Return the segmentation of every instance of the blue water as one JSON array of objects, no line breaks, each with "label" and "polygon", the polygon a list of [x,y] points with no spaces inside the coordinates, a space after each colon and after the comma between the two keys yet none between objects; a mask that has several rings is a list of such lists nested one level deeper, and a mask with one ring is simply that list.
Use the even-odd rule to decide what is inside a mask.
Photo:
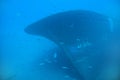
[{"label": "blue water", "polygon": [[[4,79],[2,80],[75,80],[67,77],[70,77],[63,72],[61,71],[53,71],[48,69],[50,68],[39,68],[39,66],[41,66],[45,64],[46,63],[39,62],[41,58],[42,58],[46,55],[48,55],[50,50],[54,49],[56,46],[55,44],[48,40],[42,37],[30,35],[24,32],[24,28],[25,28],[32,23],[33,23],[49,15],[53,15],[52,14],[70,10],[87,10],[97,12],[101,14],[109,16],[111,18],[116,18],[118,15],[118,6],[116,2],[111,0],[6,0],[1,2],[1,8],[2,14],[1,12],[2,21],[2,25],[1,32],[2,40],[1,39],[0,41],[2,41],[2,71],[0,73]],[[55,55],[54,53],[54,57],[57,57],[56,53]],[[65,68],[67,67],[62,66]]]}]

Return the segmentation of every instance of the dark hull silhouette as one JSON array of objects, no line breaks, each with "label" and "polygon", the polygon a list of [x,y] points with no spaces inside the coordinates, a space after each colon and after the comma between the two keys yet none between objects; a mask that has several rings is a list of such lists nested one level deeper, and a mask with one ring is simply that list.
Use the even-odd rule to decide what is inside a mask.
[{"label": "dark hull silhouette", "polygon": [[[98,62],[95,62],[93,58],[94,57],[96,56],[98,58],[101,56],[94,55],[98,52],[99,54],[100,50],[95,47],[98,45],[101,47],[100,44],[105,42],[106,38],[107,37],[111,34],[109,18],[103,15],[91,11],[77,10],[74,11],[68,11],[55,14],[47,17],[30,25],[26,28],[25,27],[25,32],[29,34],[34,35],[42,36],[52,41],[57,44],[60,48],[61,49],[61,53],[59,53],[59,56],[58,63],[53,65],[58,66],[56,65],[61,66],[61,64],[63,64],[67,66],[71,66],[71,70],[67,71],[64,71],[70,75],[70,76],[75,77],[76,77],[77,80],[94,80],[93,76],[91,76],[92,71],[95,77],[97,72],[96,70],[98,70],[100,66],[98,66],[102,60],[99,59]],[[83,59],[83,63],[76,63],[76,61],[85,57],[87,56],[85,55],[89,55],[88,57],[87,60],[89,60],[88,62],[84,62],[84,60]],[[85,44],[84,46],[85,48],[80,48],[82,47],[77,45],[79,44],[88,43],[88,42],[96,45],[91,45],[89,44],[85,47]],[[93,69],[95,70],[88,70],[88,63],[89,63],[92,62],[91,64],[93,64],[95,68]],[[84,49],[87,49],[85,52]],[[93,54],[90,55],[92,52]],[[91,48],[92,50],[92,51],[90,50]],[[88,47],[89,46],[91,47]],[[63,60],[64,59],[66,60]]]}]

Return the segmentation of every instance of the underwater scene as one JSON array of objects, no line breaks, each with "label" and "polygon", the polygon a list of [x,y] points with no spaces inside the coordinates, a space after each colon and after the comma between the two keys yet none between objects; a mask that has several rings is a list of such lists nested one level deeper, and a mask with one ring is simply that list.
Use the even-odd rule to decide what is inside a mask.
[{"label": "underwater scene", "polygon": [[0,56],[0,80],[120,80],[120,0],[0,0],[0,22],[1,20],[0,35],[1,39],[0,40],[1,44],[0,49],[1,47]]}]

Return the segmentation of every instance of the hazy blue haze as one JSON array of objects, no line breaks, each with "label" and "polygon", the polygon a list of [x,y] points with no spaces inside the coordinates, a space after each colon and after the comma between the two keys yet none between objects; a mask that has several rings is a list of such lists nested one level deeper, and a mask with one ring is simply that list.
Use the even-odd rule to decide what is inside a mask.
[{"label": "hazy blue haze", "polygon": [[[46,54],[49,50],[56,46],[55,44],[54,44],[42,37],[34,36],[27,34],[24,32],[24,28],[32,23],[37,21],[49,15],[60,12],[64,11],[73,10],[78,10],[78,9],[94,11],[108,16],[111,18],[116,18],[118,15],[118,7],[114,1],[110,0],[5,0],[7,1],[3,1],[1,5],[3,13],[2,16],[3,21],[1,31],[2,41],[3,39],[2,46],[2,58],[3,64],[2,62],[3,70],[2,75],[6,78],[17,76],[17,79],[15,80],[48,80],[48,79],[43,79],[45,78],[45,74],[51,74],[48,76],[50,80],[68,80],[66,79],[61,79],[61,77],[62,76],[65,74],[61,72],[58,74],[52,75],[49,70],[41,71],[43,72],[48,71],[48,73],[42,74],[40,75],[44,78],[39,79],[40,73],[36,70],[34,70],[34,64],[36,61],[36,59],[40,58]],[[52,73],[56,73],[58,72],[54,72]],[[56,78],[59,77],[60,77],[60,78]],[[8,79],[11,80],[13,79]]]}]

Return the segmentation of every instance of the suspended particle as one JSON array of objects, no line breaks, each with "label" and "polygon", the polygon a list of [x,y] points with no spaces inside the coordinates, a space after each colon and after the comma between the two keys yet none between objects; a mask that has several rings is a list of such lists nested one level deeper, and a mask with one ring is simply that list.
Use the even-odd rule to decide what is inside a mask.
[{"label": "suspended particle", "polygon": [[68,67],[64,66],[62,66],[62,69],[70,69]]},{"label": "suspended particle", "polygon": [[54,53],[53,57],[56,58],[57,58],[57,53]]},{"label": "suspended particle", "polygon": [[112,33],[114,29],[114,28],[112,19],[110,18],[109,17],[110,29]]},{"label": "suspended particle", "polygon": [[87,41],[87,45],[90,46],[93,44]]},{"label": "suspended particle", "polygon": [[64,42],[60,42],[60,45],[64,45]]},{"label": "suspended particle", "polygon": [[76,61],[77,63],[81,62],[86,61],[88,57],[82,57],[84,58],[79,59]]},{"label": "suspended particle", "polygon": [[70,76],[69,75],[65,75],[64,78],[70,78]]},{"label": "suspended particle", "polygon": [[82,48],[82,44],[80,44],[76,47],[78,48]]},{"label": "suspended particle", "polygon": [[92,69],[94,67],[92,66],[88,66],[89,69]]},{"label": "suspended particle", "polygon": [[53,63],[51,61],[47,61],[47,63]]},{"label": "suspended particle", "polygon": [[80,39],[78,38],[75,40],[80,41]]},{"label": "suspended particle", "polygon": [[38,65],[42,66],[46,64],[45,63],[41,63]]},{"label": "suspended particle", "polygon": [[16,17],[17,15],[18,17],[22,15],[20,13],[16,13]]},{"label": "suspended particle", "polygon": [[73,28],[74,26],[74,24],[72,24],[71,23],[70,28]]},{"label": "suspended particle", "polygon": [[92,45],[91,43],[87,41],[88,42],[83,43],[83,46],[84,48]]},{"label": "suspended particle", "polygon": [[73,78],[72,80],[78,80],[74,78]]},{"label": "suspended particle", "polygon": [[50,63],[52,63],[50,60],[46,59],[45,62]]},{"label": "suspended particle", "polygon": [[83,46],[84,48],[88,46],[87,45],[86,43],[83,43]]},{"label": "suspended particle", "polygon": [[57,60],[54,60],[55,63],[57,63]]}]

